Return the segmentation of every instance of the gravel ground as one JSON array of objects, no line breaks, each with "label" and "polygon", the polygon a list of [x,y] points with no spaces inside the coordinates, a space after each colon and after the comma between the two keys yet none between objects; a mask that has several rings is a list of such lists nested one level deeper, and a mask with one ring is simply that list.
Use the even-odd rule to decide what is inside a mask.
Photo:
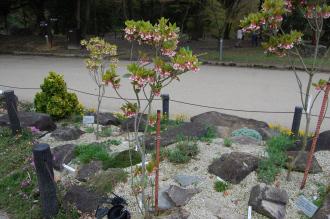
[{"label": "gravel ground", "polygon": [[[208,173],[207,169],[212,160],[219,157],[224,153],[229,153],[233,151],[247,152],[254,155],[261,156],[264,152],[264,146],[248,145],[234,145],[230,148],[223,146],[223,139],[215,139],[212,144],[208,144],[201,142],[199,143],[200,153],[196,158],[187,164],[181,165],[174,165],[167,161],[161,162],[160,169],[160,187],[168,185],[179,185],[172,179],[178,174],[195,175],[203,178],[202,183],[198,186],[202,191],[193,197],[190,202],[183,208],[191,213],[190,219],[207,219],[217,218],[218,211],[225,212],[230,216],[234,213],[247,217],[248,201],[251,188],[259,183],[255,172],[251,173],[238,185],[231,185],[229,190],[225,194],[216,192],[213,187],[216,177]],[[304,173],[292,172],[292,181],[286,182],[286,171],[283,171],[278,177],[274,184],[287,191],[289,196],[289,202],[287,206],[287,219],[297,219],[301,217],[296,208],[294,203],[299,195],[304,194],[307,198],[312,199],[317,193],[317,183],[325,183],[329,182],[330,164],[326,161],[330,155],[330,151],[317,152],[315,155],[323,169],[323,173],[310,175],[306,186],[304,190],[300,191],[299,186]],[[137,212],[135,198],[132,196],[129,184],[122,184],[116,186],[115,193],[120,194],[126,198],[129,203],[129,208],[133,213],[133,218],[142,218]],[[259,219],[266,218],[259,214],[253,212],[252,216]]]},{"label": "gravel ground", "polygon": [[[242,215],[243,219],[247,217],[248,201],[251,188],[259,183],[255,171],[249,175],[238,185],[231,185],[228,191],[224,193],[216,192],[213,187],[216,180],[215,176],[208,173],[208,166],[214,159],[219,158],[221,154],[233,152],[233,151],[246,152],[258,156],[263,156],[264,152],[265,146],[251,145],[240,145],[234,144],[230,147],[223,146],[223,139],[214,139],[211,145],[200,141],[198,144],[201,153],[187,164],[175,165],[166,160],[161,162],[160,167],[160,187],[172,185],[179,185],[174,181],[174,177],[178,174],[193,175],[200,176],[203,180],[197,187],[202,191],[193,197],[187,205],[183,208],[191,213],[189,219],[207,219],[219,218],[219,212],[232,216],[233,214]],[[299,190],[299,186],[304,173],[293,172],[291,181],[287,183],[285,170],[279,175],[273,185],[286,190],[289,196],[289,202],[287,206],[287,219],[298,219],[302,216],[295,207],[295,202],[298,196],[302,194],[311,200],[317,195],[317,184],[321,183],[325,184],[329,182],[330,165],[328,159],[330,156],[330,151],[323,151],[315,153],[316,158],[323,169],[322,173],[310,175],[304,190]],[[135,198],[130,187],[131,177],[127,183],[121,183],[116,187],[114,192],[124,197],[128,202],[128,207],[132,214],[132,218],[142,218],[138,211]],[[41,142],[48,143],[53,147],[60,145],[71,143],[75,144],[84,143],[96,142],[94,134],[85,133],[78,140],[61,142],[54,140],[51,136],[47,135],[40,140]],[[122,151],[128,148],[128,143],[124,137],[119,135],[116,137],[102,138],[98,141],[103,141],[114,138],[122,141],[122,144],[118,146],[111,146],[111,150],[114,152]],[[253,218],[261,219],[266,218],[254,212],[252,213]],[[126,170],[130,173],[130,167]],[[173,145],[168,147],[175,147]]]}]

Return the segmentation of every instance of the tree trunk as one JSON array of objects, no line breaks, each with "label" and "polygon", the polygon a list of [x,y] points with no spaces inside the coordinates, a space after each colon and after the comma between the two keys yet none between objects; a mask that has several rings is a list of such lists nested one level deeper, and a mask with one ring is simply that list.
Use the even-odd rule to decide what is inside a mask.
[{"label": "tree trunk", "polygon": [[232,23],[227,22],[226,21],[225,26],[223,37],[225,39],[230,39],[230,35],[232,24]]},{"label": "tree trunk", "polygon": [[88,29],[90,21],[90,0],[85,0],[84,21],[82,31],[82,36],[86,36]]},{"label": "tree trunk", "polygon": [[80,16],[81,18],[80,14],[81,6],[81,1],[79,0],[77,0],[76,5],[76,28],[79,30],[81,26],[81,21]]}]

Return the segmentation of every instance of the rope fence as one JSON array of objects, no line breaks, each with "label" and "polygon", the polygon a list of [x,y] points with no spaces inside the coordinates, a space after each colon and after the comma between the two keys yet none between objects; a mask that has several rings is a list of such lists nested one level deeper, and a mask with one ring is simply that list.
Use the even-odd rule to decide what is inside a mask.
[{"label": "rope fence", "polygon": [[[253,113],[272,114],[293,114],[296,112],[292,111],[275,111],[255,110],[240,109],[234,108],[227,108],[223,107],[211,106],[193,103],[188,102],[179,100],[171,99],[168,100],[171,102],[186,105],[196,107],[204,108],[209,109],[226,111],[239,112]],[[40,88],[30,87],[20,87],[1,84],[0,83],[0,87],[22,90],[40,90]],[[78,93],[86,95],[93,96],[97,97],[99,95],[79,90],[78,89],[68,88],[68,90]],[[119,100],[123,100],[119,97],[109,96],[103,96],[103,98]],[[127,100],[134,101],[138,100],[137,99],[133,98],[127,98]],[[159,101],[163,99],[159,98],[158,99],[154,99],[154,100]],[[325,116],[324,119],[330,119],[330,117]],[[312,114],[313,117],[318,117],[318,115]],[[145,101],[147,99],[140,99]]]}]

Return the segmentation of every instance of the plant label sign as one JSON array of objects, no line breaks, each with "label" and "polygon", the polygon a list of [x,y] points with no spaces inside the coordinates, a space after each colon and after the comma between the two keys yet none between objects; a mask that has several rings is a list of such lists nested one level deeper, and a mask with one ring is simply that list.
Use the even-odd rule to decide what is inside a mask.
[{"label": "plant label sign", "polygon": [[301,195],[302,196],[299,196],[297,201],[296,203],[296,207],[305,213],[308,217],[312,217],[315,213],[317,210],[319,208],[310,201],[308,199]]},{"label": "plant label sign", "polygon": [[94,124],[95,119],[94,116],[83,116],[83,124]]}]

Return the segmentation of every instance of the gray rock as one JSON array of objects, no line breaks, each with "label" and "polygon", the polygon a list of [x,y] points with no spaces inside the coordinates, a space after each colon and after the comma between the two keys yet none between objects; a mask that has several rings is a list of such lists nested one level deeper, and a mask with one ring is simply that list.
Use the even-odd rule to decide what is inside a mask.
[{"label": "gray rock", "polygon": [[[104,126],[112,125],[117,126],[119,126],[121,124],[120,120],[111,113],[100,113],[99,116],[99,124],[103,125]],[[96,122],[96,114],[94,113],[95,120]]]},{"label": "gray rock", "polygon": [[76,178],[80,181],[85,182],[87,181],[102,169],[102,162],[100,161],[93,161],[87,164],[84,164],[78,171]]},{"label": "gray rock", "polygon": [[84,132],[79,129],[80,128],[72,127],[58,127],[53,133],[52,131],[51,137],[54,137],[56,140],[65,141],[75,140],[79,138]]},{"label": "gray rock", "polygon": [[196,189],[186,189],[179,187],[175,185],[171,185],[167,192],[167,193],[170,198],[175,204],[178,207],[186,205],[194,195],[200,192],[200,190]]},{"label": "gray rock", "polygon": [[[53,121],[51,117],[48,115],[43,113],[29,112],[18,112],[18,116],[22,127],[35,127],[39,129],[41,131],[52,131],[56,129],[56,125]],[[0,126],[10,126],[10,122],[7,114],[0,117]]]},{"label": "gray rock", "polygon": [[9,217],[7,213],[2,211],[0,211],[0,219],[9,219]]},{"label": "gray rock", "polygon": [[205,207],[206,209],[213,214],[216,218],[223,219],[244,219],[244,216],[236,213],[234,212],[230,209],[224,207],[221,203],[217,202],[212,199],[208,198],[206,198],[204,199]]},{"label": "gray rock", "polygon": [[[308,152],[302,152],[302,154],[295,164],[292,170],[295,171],[300,172],[304,172],[306,167],[306,165],[308,158]],[[311,173],[313,174],[322,172],[322,168],[319,164],[315,156],[313,156],[312,165],[309,171],[309,173]],[[296,157],[299,153],[299,151],[290,151],[286,153],[288,154],[287,155],[292,158],[290,159],[295,159]]]},{"label": "gray rock", "polygon": [[[135,128],[135,117],[132,117],[125,120],[121,123],[121,128],[123,131],[127,131],[134,132]],[[147,124],[147,115],[143,115],[141,118],[139,128],[138,126],[138,131],[140,132],[144,132],[145,127]],[[140,116],[139,114],[139,116],[138,119]]]},{"label": "gray rock", "polygon": [[323,204],[317,211],[313,216],[312,219],[329,219],[330,217],[330,194],[328,194],[325,199],[324,203]]},{"label": "gray rock", "polygon": [[218,135],[219,138],[226,138],[230,137],[231,134],[233,130],[231,128],[223,126],[217,126],[216,128]]},{"label": "gray rock", "polygon": [[193,184],[197,184],[197,183],[201,182],[202,179],[201,178],[197,176],[182,175],[178,175],[173,178],[182,186],[185,187],[189,186]]},{"label": "gray rock", "polygon": [[175,203],[172,201],[167,192],[169,190],[169,186],[165,186],[167,187],[161,188],[160,187],[159,194],[158,206],[160,210],[167,210],[171,209],[175,207]]},{"label": "gray rock", "polygon": [[239,152],[234,152],[230,153],[224,154],[218,159],[214,160],[210,166],[208,168],[209,173],[214,174],[219,177],[226,181],[234,184],[238,184],[249,174],[253,171],[257,169],[259,161],[259,158],[256,157],[247,153]]},{"label": "gray rock", "polygon": [[185,209],[179,208],[175,208],[173,211],[172,209],[169,215],[157,217],[159,219],[186,219],[190,216],[190,212],[186,211]]},{"label": "gray rock", "polygon": [[269,134],[264,131],[268,130],[266,131],[268,132],[269,128],[268,124],[264,122],[255,120],[253,119],[248,119],[240,117],[213,111],[209,112],[208,112],[200,114],[191,118],[192,123],[199,123],[208,125],[219,126],[227,127],[231,129],[232,130],[234,130],[246,127],[252,129],[256,130],[262,135],[263,139],[267,139],[268,136],[269,138]]},{"label": "gray rock", "polygon": [[[185,123],[177,127],[171,128],[161,133],[161,146],[167,146],[174,143],[178,142],[180,140],[180,136],[181,137],[187,138],[185,137],[192,138],[192,137],[199,138],[205,136],[207,133],[207,126],[202,124],[194,123]],[[146,148],[150,150],[151,150],[155,148],[155,135],[147,136],[146,137]]]},{"label": "gray rock", "polygon": [[65,208],[70,209],[72,205],[77,208],[77,210],[81,211],[83,213],[94,213],[94,212],[101,203],[103,199],[104,195],[94,192],[86,187],[82,186],[77,186],[75,185],[68,189],[68,190],[63,199],[63,203]]},{"label": "gray rock", "polygon": [[278,188],[267,186],[268,185],[262,183],[253,187],[251,191],[249,200],[248,204],[251,206],[253,210],[259,213],[272,219],[284,219],[286,214],[286,205],[288,202],[288,195],[286,191]]},{"label": "gray rock", "polygon": [[76,146],[76,145],[71,144],[68,144],[64,145],[58,146],[52,149],[53,159],[53,166],[55,170],[62,171],[63,169],[63,164],[68,164],[74,157],[74,150]]},{"label": "gray rock", "polygon": [[253,138],[246,136],[235,136],[230,138],[233,142],[237,144],[248,145],[260,145],[261,142]]}]

